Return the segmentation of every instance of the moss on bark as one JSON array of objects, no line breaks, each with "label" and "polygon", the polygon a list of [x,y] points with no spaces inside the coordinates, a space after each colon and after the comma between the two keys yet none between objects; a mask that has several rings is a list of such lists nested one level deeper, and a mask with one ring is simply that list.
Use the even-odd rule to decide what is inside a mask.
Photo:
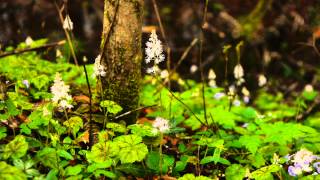
[{"label": "moss on bark", "polygon": [[[102,86],[105,99],[112,100],[123,106],[124,112],[138,108],[139,103],[139,94],[141,75],[141,62],[142,58],[141,47],[142,19],[143,0],[119,0],[118,8],[115,20],[113,23],[113,27],[111,28],[112,21],[116,11],[117,2],[118,0],[105,0],[102,44],[104,43],[107,34],[110,34],[104,49],[102,63],[106,68],[107,76],[102,78]],[[128,124],[132,124],[136,121],[137,113],[133,113],[125,119]]]}]

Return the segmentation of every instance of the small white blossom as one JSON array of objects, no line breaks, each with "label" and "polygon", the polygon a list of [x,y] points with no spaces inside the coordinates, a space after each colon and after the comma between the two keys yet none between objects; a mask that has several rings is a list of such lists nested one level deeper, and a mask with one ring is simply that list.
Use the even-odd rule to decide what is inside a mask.
[{"label": "small white blossom", "polygon": [[242,91],[242,94],[246,96],[250,96],[250,94],[249,90],[245,87],[243,87],[241,93]]},{"label": "small white blossom", "polygon": [[216,83],[215,78],[216,80],[216,75],[213,69],[210,69],[208,75],[209,83],[208,81],[209,86],[215,88],[216,87]]},{"label": "small white blossom", "polygon": [[160,71],[159,67],[155,65],[149,68],[148,67],[146,71],[149,75],[150,74],[154,75],[159,73]]},{"label": "small white blossom", "polygon": [[234,69],[234,75],[235,79],[239,79],[243,78],[244,74],[244,71],[242,66],[240,65],[242,64],[237,64]]},{"label": "small white blossom", "polygon": [[314,89],[312,85],[311,84],[307,84],[304,88],[304,91],[309,92],[315,91],[314,90]]},{"label": "small white blossom", "polygon": [[240,101],[236,99],[236,100],[233,101],[233,105],[237,107],[241,105],[241,102]]},{"label": "small white blossom", "polygon": [[248,96],[244,96],[243,99],[243,100],[247,105],[250,101],[250,97]]},{"label": "small white blossom", "polygon": [[157,129],[162,133],[163,133],[169,130],[170,129],[169,122],[168,120],[160,117],[156,117],[155,121],[153,123],[153,127]]},{"label": "small white blossom", "polygon": [[22,83],[26,86],[27,90],[30,86],[30,84],[28,80],[23,80]]},{"label": "small white blossom", "polygon": [[66,30],[71,30],[69,31],[73,30],[73,22],[72,22],[70,17],[68,16],[70,15],[66,15],[65,19],[63,23],[63,28]]},{"label": "small white blossom", "polygon": [[25,41],[26,45],[29,46],[33,43],[33,39],[29,36],[28,36]]},{"label": "small white blossom", "polygon": [[213,69],[210,69],[208,75],[208,79],[211,80],[215,80],[216,79],[216,75]]},{"label": "small white blossom", "polygon": [[237,85],[240,85],[245,82],[244,77],[243,79],[244,73],[244,71],[242,66],[240,65],[242,64],[237,64],[234,69],[234,76],[237,81]]},{"label": "small white blossom", "polygon": [[161,42],[158,38],[155,30],[152,30],[151,34],[147,43],[146,44],[146,49],[145,47],[146,54],[146,58],[145,60],[147,64],[151,62],[153,60],[155,64],[159,64],[160,62],[164,61],[165,57],[163,53],[163,50]]},{"label": "small white blossom", "polygon": [[267,78],[262,74],[260,74],[258,78],[258,84],[260,87],[264,86],[267,82]]},{"label": "small white blossom", "polygon": [[191,64],[190,71],[192,74],[194,73],[198,70],[198,66],[194,64],[192,66]]},{"label": "small white blossom", "polygon": [[225,93],[219,92],[215,94],[214,93],[214,97],[217,101],[218,100],[225,96]]},{"label": "small white blossom", "polygon": [[57,104],[62,108],[72,108],[72,106],[70,103],[72,99],[72,97],[68,94],[69,92],[69,86],[65,84],[61,77],[62,76],[58,73],[56,73],[53,86],[51,86],[51,92],[53,95],[52,101],[56,104]]},{"label": "small white blossom", "polygon": [[163,79],[165,79],[169,77],[169,72],[167,70],[163,70],[162,72],[161,70],[160,77]]},{"label": "small white blossom", "polygon": [[106,75],[105,67],[101,64],[101,57],[102,56],[98,55],[95,60],[94,67],[94,73],[93,75],[97,77],[100,76],[105,77]]},{"label": "small white blossom", "polygon": [[58,48],[56,51],[56,58],[59,58],[63,57],[62,53]]},{"label": "small white blossom", "polygon": [[215,80],[209,80],[208,85],[213,88],[216,88],[217,87],[216,82]]}]

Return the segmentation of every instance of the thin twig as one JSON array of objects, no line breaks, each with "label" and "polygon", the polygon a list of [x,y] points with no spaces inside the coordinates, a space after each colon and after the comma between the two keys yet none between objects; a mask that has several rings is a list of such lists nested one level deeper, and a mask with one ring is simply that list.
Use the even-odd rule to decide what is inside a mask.
[{"label": "thin twig", "polygon": [[198,38],[195,38],[184,51],[177,63],[177,65],[171,70],[170,74],[174,74],[177,69],[183,61],[183,59],[184,61],[192,48],[193,47],[194,47],[199,40]]},{"label": "thin twig", "polygon": [[126,112],[117,116],[112,119],[111,120],[111,121],[114,120],[118,119],[125,116],[130,115],[132,113],[137,112],[135,111],[140,111],[140,110],[153,107],[158,106],[156,105],[152,105],[150,106],[146,106],[137,108],[133,110],[129,111]]},{"label": "thin twig", "polygon": [[92,96],[91,89],[89,81],[88,74],[86,69],[85,62],[83,62],[83,68],[85,73],[86,81],[89,93],[89,147],[91,148],[93,144],[94,136],[93,136],[92,119]]},{"label": "thin twig", "polygon": [[[68,44],[71,52],[71,54],[74,60],[74,62],[78,67],[78,62],[77,58],[75,54],[75,51],[73,46],[72,41],[69,34],[67,30],[63,28],[65,35],[67,39]],[[60,9],[56,1],[55,0],[55,5],[58,12],[59,17],[62,27],[63,25],[64,20],[63,17],[62,12],[64,8],[64,6]]]},{"label": "thin twig", "polygon": [[7,52],[0,54],[0,58],[12,55],[21,54],[25,52],[36,51],[42,49],[50,48],[52,47],[59,46],[65,44],[66,41],[65,40],[61,40],[61,41],[50,43],[40,46],[31,48],[19,49],[14,50],[10,52]]},{"label": "thin twig", "polygon": [[199,40],[200,39],[199,57],[199,61],[200,71],[202,83],[202,96],[203,104],[204,114],[204,118],[206,122],[207,125],[209,125],[207,117],[206,105],[205,92],[205,81],[203,72],[202,61],[203,46],[204,36],[204,27],[206,22],[207,12],[208,0],[206,0],[205,5],[204,13],[202,22],[201,27],[200,36]]}]

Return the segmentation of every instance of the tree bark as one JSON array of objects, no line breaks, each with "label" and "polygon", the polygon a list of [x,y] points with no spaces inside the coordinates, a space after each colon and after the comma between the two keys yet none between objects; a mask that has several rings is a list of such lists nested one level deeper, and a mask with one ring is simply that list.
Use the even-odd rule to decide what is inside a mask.
[{"label": "tree bark", "polygon": [[[104,5],[104,13],[103,30],[101,46],[102,50],[101,62],[106,68],[107,75],[101,79],[104,99],[114,101],[123,107],[123,112],[125,112],[136,109],[139,105],[139,94],[141,75],[141,63],[142,59],[141,46],[142,22],[143,10],[143,0],[105,0]],[[136,123],[137,113],[132,113],[125,119],[128,124]]]}]

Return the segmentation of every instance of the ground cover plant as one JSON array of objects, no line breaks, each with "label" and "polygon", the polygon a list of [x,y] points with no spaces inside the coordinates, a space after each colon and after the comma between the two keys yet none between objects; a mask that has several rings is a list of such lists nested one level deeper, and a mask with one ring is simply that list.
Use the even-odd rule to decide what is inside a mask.
[{"label": "ground cover plant", "polygon": [[[129,179],[200,180],[223,179],[231,180],[254,179],[260,180],[285,179],[318,179],[320,171],[320,114],[318,110],[320,106],[320,98],[316,83],[305,83],[298,91],[295,84],[286,91],[282,91],[274,87],[278,83],[266,74],[249,74],[244,65],[243,48],[252,41],[255,30],[258,26],[254,15],[273,1],[261,1],[253,13],[243,20],[244,28],[233,42],[220,45],[222,68],[203,64],[204,32],[209,26],[206,20],[209,1],[205,1],[199,37],[195,38],[176,61],[170,59],[170,44],[166,38],[157,7],[156,1],[152,1],[160,28],[148,27],[146,39],[142,41],[141,30],[126,32],[131,28],[142,27],[142,1],[138,0],[122,4],[117,1],[105,1],[107,23],[103,28],[101,48],[93,63],[85,56],[79,55],[78,49],[80,45],[73,34],[74,24],[66,9],[66,4],[55,3],[66,40],[51,44],[49,39],[34,39],[30,37],[14,46],[7,46],[0,51],[0,179],[16,180],[33,179]],[[194,45],[199,45],[199,63],[190,67],[190,73],[195,77],[189,78],[177,69],[187,57]],[[127,22],[117,20],[116,15],[127,16],[126,11],[135,13],[130,28],[124,30],[121,24]],[[290,67],[283,65],[287,74],[293,73]],[[121,35],[125,36],[126,45],[122,46]],[[48,53],[54,53],[53,58],[49,58]],[[123,92],[133,92],[127,96]],[[312,45],[316,52],[318,46]],[[217,9],[222,8],[214,4]],[[134,39],[135,44],[130,43]]]},{"label": "ground cover plant", "polygon": [[[98,84],[95,80],[93,65],[87,67],[93,91],[92,107],[94,144],[89,149],[89,100],[84,72],[78,67],[65,62],[53,63],[42,59],[40,55],[32,51],[23,54],[6,57],[0,60],[2,77],[1,106],[1,164],[0,175],[1,179],[76,179],[105,178],[113,179],[138,177],[142,178],[161,177],[165,179],[214,179],[218,178],[235,179],[286,179],[296,177],[308,179],[319,172],[319,158],[316,154],[319,150],[319,135],[316,115],[303,122],[296,121],[297,116],[308,108],[308,104],[318,97],[318,92],[307,86],[298,96],[296,101],[285,102],[281,93],[274,95],[267,93],[262,87],[252,104],[248,105],[250,95],[242,84],[243,70],[239,63],[235,68],[235,84],[228,89],[216,86],[214,71],[210,71],[208,79],[210,83],[204,85],[191,80],[176,79],[180,91],[172,91],[167,87],[168,77],[164,71],[158,75],[156,70],[144,78],[140,95],[142,111],[136,124],[127,125],[120,119],[126,115],[120,113],[123,109],[115,102],[101,98]],[[46,41],[38,40],[31,43],[36,46]],[[204,98],[206,105],[204,110],[203,105]],[[18,46],[25,46],[24,42]],[[154,69],[159,62],[155,62]]]}]

